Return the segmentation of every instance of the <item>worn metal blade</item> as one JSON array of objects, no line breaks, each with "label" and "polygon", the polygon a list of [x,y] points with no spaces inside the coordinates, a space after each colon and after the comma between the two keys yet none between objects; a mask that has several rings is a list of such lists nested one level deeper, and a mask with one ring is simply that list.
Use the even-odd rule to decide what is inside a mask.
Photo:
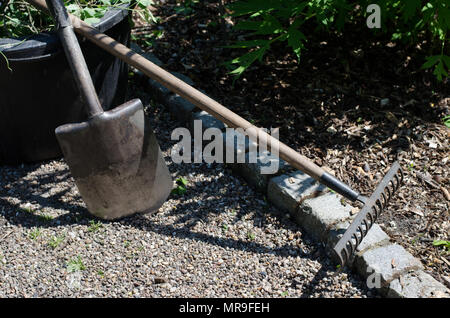
[{"label": "worn metal blade", "polygon": [[82,123],[62,125],[56,129],[56,135],[78,189],[90,213],[98,217],[109,220],[116,219],[136,213],[143,213],[157,210],[167,198],[173,186],[172,179],[163,157],[156,138],[145,117],[141,100],[135,99]]}]

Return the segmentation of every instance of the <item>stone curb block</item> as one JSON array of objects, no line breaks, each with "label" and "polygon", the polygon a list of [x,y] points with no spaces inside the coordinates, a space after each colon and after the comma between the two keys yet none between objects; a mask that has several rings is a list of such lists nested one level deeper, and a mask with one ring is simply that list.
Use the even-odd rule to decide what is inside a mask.
[{"label": "stone curb block", "polygon": [[[351,222],[351,207],[342,204],[339,196],[333,193],[325,193],[326,187],[318,183],[312,178],[300,171],[279,175],[293,168],[280,159],[280,171],[277,176],[269,175],[264,175],[260,173],[261,162],[248,163],[248,153],[244,164],[233,164],[233,171],[240,174],[252,185],[258,190],[263,191],[267,190],[268,199],[281,210],[290,214],[294,220],[301,226],[313,237],[325,244],[330,249],[336,242]],[[450,297],[450,292],[448,288],[423,271],[423,265],[400,245],[390,243],[388,235],[375,223],[357,250],[353,266],[363,278],[370,278],[372,274],[378,274],[384,287],[377,289],[388,297],[414,298],[419,297]],[[206,122],[205,127],[215,127],[223,131],[227,126],[204,111],[202,115],[195,113],[195,106],[176,95],[155,81],[149,79],[149,85],[156,98],[181,120],[188,120],[188,126],[192,123],[191,119],[198,118]],[[173,72],[173,74],[190,85],[194,85],[191,79],[181,74]],[[249,149],[247,140],[245,151]]]},{"label": "stone curb block", "polygon": [[157,101],[167,106],[166,99],[171,93],[171,91],[156,81],[150,78],[148,80],[148,86],[150,91],[153,95],[156,101]]},{"label": "stone curb block", "polygon": [[422,270],[423,266],[419,260],[415,258],[402,247],[397,244],[390,244],[388,245],[374,248],[367,251],[361,255],[358,255],[355,260],[354,265],[357,271],[363,276],[368,276],[372,271],[367,269],[373,269],[376,273],[380,275],[382,285],[383,284],[389,283],[395,278],[409,271],[418,270]]},{"label": "stone curb block", "polygon": [[[376,247],[383,246],[389,243],[389,236],[376,224],[374,224],[369,231],[361,244],[357,248],[357,253],[362,254],[369,249]],[[329,246],[329,249],[333,248],[340,238],[345,232],[351,223],[351,219],[346,221],[338,223],[331,228],[328,235],[327,246]]]},{"label": "stone curb block", "polygon": [[297,213],[300,203],[301,202],[309,197],[321,192],[325,191],[326,187],[317,183],[314,179],[299,171],[296,171],[289,174],[281,175],[270,180],[268,186],[268,199],[277,207],[281,210],[293,214]]},{"label": "stone curb block", "polygon": [[225,155],[229,154],[233,154],[232,160],[227,160],[224,162],[233,162],[231,163],[226,163],[232,167],[240,163],[242,164],[247,162],[246,154],[250,151],[257,151],[258,147],[257,143],[251,140],[247,135],[243,134],[236,130],[229,132],[228,129],[222,135],[224,145]]},{"label": "stone curb block", "polygon": [[[151,93],[154,94],[156,101],[157,101],[165,105],[165,106],[169,106],[169,104],[168,100],[171,95],[174,95],[179,96],[175,94],[174,94],[167,88],[162,85],[156,81],[150,78],[148,80],[148,86]],[[176,72],[169,72],[173,75],[182,80],[188,84],[192,86],[194,86],[194,82],[188,77],[180,73]]]},{"label": "stone curb block", "polygon": [[194,128],[194,121],[197,120],[201,120],[202,124],[202,132],[209,128],[217,128],[222,131],[226,128],[226,125],[205,111],[201,111],[196,113],[191,113],[188,123],[188,127],[191,131],[192,132]]},{"label": "stone curb block", "polygon": [[[241,176],[252,186],[257,190],[265,194],[267,193],[267,190],[270,179],[276,176],[289,172],[289,170],[294,169],[287,162],[274,156],[268,152],[262,153],[264,154],[259,153],[256,155],[256,163],[250,162],[250,155],[247,153],[245,157],[245,163],[236,163],[231,166],[233,171]],[[263,168],[269,169],[274,166],[279,168],[271,174],[263,174],[262,171]]]},{"label": "stone curb block", "polygon": [[[148,52],[144,52],[135,42],[131,42],[130,47],[133,51],[137,53],[153,63],[161,67],[164,63],[153,54],[154,53]],[[145,77],[145,74],[139,70],[133,67],[131,67],[131,68],[136,75],[143,78]]]},{"label": "stone curb block", "polygon": [[180,96],[176,94],[172,94],[167,97],[167,102],[166,106],[170,109],[169,110],[175,117],[178,120],[182,122],[187,122],[191,117],[192,113],[196,108],[196,106],[191,103]]},{"label": "stone curb block", "polygon": [[332,228],[336,223],[340,223],[350,218],[351,216],[351,207],[342,205],[338,196],[333,193],[328,193],[312,199],[308,199],[303,202],[294,216],[294,220],[310,231],[311,235],[322,242],[327,243],[329,240],[330,232]]},{"label": "stone curb block", "polygon": [[422,271],[417,271],[412,273],[409,273],[394,280],[390,283],[388,293],[387,291],[387,296],[391,298],[417,298],[421,297],[434,298],[449,298],[448,289],[442,284],[438,282],[430,275]]},{"label": "stone curb block", "polygon": [[424,272],[422,263],[398,244],[387,244],[389,245],[375,247],[363,253],[357,253],[354,266],[360,275],[373,282],[375,275],[379,275],[379,282],[382,285],[378,288],[379,292],[388,297],[399,298],[444,297],[450,297],[449,290],[442,284],[436,280],[430,275]]}]

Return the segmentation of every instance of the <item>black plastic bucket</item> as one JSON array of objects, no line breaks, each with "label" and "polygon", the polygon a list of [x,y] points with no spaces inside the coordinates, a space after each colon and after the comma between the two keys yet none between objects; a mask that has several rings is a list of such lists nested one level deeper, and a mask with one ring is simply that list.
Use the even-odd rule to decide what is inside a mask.
[{"label": "black plastic bucket", "polygon": [[[0,49],[7,58],[12,71],[8,70],[5,59],[0,55],[0,164],[13,164],[38,161],[59,157],[62,155],[54,133],[55,128],[63,124],[79,122],[86,120],[80,96],[57,35],[53,33],[41,33],[25,40],[0,38]],[[87,63],[103,108],[108,110],[123,103],[125,99],[128,74],[128,66],[124,63],[86,40],[79,37],[81,47]],[[128,19],[128,10],[112,9],[94,26],[128,47],[130,35],[130,25]]]}]

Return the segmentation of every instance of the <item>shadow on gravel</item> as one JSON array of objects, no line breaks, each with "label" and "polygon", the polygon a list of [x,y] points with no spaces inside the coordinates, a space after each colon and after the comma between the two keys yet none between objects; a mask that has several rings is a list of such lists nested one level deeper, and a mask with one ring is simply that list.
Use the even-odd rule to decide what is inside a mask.
[{"label": "shadow on gravel", "polygon": [[[189,191],[182,197],[183,201],[167,212],[168,216],[179,216],[172,224],[157,224],[151,221],[152,215],[140,214],[130,216],[114,221],[101,220],[90,214],[84,206],[69,202],[62,197],[72,190],[73,183],[63,183],[70,178],[69,170],[43,174],[36,178],[37,183],[36,188],[29,184],[24,178],[38,167],[33,165],[22,169],[14,169],[14,175],[10,176],[9,180],[0,180],[2,186],[0,190],[0,213],[10,224],[27,228],[40,227],[50,227],[69,226],[75,224],[87,224],[91,220],[96,219],[104,223],[112,223],[119,222],[136,228],[144,232],[149,231],[165,236],[199,241],[214,245],[258,253],[273,254],[286,257],[291,256],[298,256],[310,258],[310,253],[305,253],[289,243],[280,247],[272,248],[250,241],[229,238],[217,237],[204,233],[193,232],[192,228],[199,222],[207,223],[212,214],[226,213],[223,208],[211,208],[224,206],[220,198],[227,195],[236,195],[236,193],[218,193],[215,199],[208,198],[206,207],[190,201],[204,191],[204,182],[190,185]],[[285,218],[271,213],[270,216],[277,219],[277,228],[298,231],[298,227]],[[236,205],[241,205],[233,219],[233,223],[237,222],[251,212],[249,208],[245,206],[245,198],[240,198]],[[253,221],[254,227],[262,227],[267,216],[260,212],[255,214]],[[29,210],[22,207],[24,203],[38,204],[41,208],[37,210]],[[57,211],[58,215],[46,218],[45,210]],[[50,194],[46,192],[54,187],[57,182],[59,191]],[[2,167],[0,167],[0,177],[2,177]],[[212,174],[215,169],[211,169]]]},{"label": "shadow on gravel", "polygon": [[[167,217],[172,216],[178,216],[171,224],[163,224],[155,222],[152,215],[137,214],[115,221],[107,221],[96,219],[104,224],[117,223],[136,228],[143,233],[150,232],[169,238],[176,237],[180,239],[204,243],[224,248],[243,251],[261,255],[268,254],[283,257],[298,257],[319,262],[321,267],[312,280],[304,282],[301,275],[292,276],[292,286],[300,285],[305,298],[321,291],[318,282],[330,276],[329,271],[333,272],[334,267],[327,258],[323,247],[316,245],[306,236],[304,242],[309,245],[314,247],[310,250],[305,250],[287,241],[285,244],[272,247],[252,241],[226,237],[219,237],[206,233],[196,232],[193,228],[198,222],[207,223],[214,213],[226,213],[223,208],[204,208],[196,203],[188,202],[193,198],[204,192],[202,181],[197,184],[192,184],[182,201],[169,211],[158,213],[166,213]],[[11,169],[15,172],[5,180],[4,175],[4,167],[0,167],[0,226],[8,223],[12,225],[29,229],[35,227],[39,228],[66,227],[77,224],[88,225],[91,220],[96,220],[82,205],[68,202],[64,195],[71,191],[73,184],[67,169],[53,173],[42,174],[36,179],[37,183],[35,187],[23,180],[27,175],[35,170],[39,166],[27,166],[21,169]],[[268,216],[275,218],[276,222],[271,221],[276,230],[288,229],[296,233],[300,229],[286,217],[274,213],[267,204],[267,211],[255,213],[252,220],[255,227],[263,227]],[[34,204],[39,204],[42,210],[51,210],[59,214],[49,219],[40,211],[29,211],[20,206],[27,202]],[[236,195],[233,189],[226,189],[231,193],[218,193],[216,198],[208,198],[208,207],[221,207],[223,203],[220,198],[227,195]],[[237,222],[253,211],[248,207],[240,207],[234,216],[233,222]],[[54,187],[58,183],[58,191],[46,192]],[[239,202],[244,203],[246,198],[242,197]],[[349,268],[344,271],[350,273]]]},{"label": "shadow on gravel", "polygon": [[[52,227],[68,225],[79,223],[83,219],[93,219],[85,207],[81,205],[67,202],[63,197],[72,190],[67,184],[70,179],[70,173],[68,168],[63,170],[49,173],[40,174],[34,181],[38,182],[34,185],[24,179],[39,167],[39,164],[23,166],[19,169],[15,167],[0,167],[0,213],[10,224],[17,225],[28,228],[37,227]],[[41,209],[35,210],[21,207],[19,203],[25,203],[38,204]],[[48,210],[57,211],[58,215],[42,213],[42,210]],[[57,191],[54,190],[57,183]]]}]

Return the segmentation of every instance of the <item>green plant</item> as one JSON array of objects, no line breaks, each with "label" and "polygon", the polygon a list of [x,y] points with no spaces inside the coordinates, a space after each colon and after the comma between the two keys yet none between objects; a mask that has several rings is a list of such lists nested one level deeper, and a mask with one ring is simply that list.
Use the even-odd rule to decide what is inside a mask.
[{"label": "green plant", "polygon": [[[15,38],[50,30],[54,25],[52,19],[46,14],[42,13],[29,4],[24,0],[4,0],[0,2],[0,37],[10,37]],[[92,24],[97,23],[104,15],[108,9],[132,2],[132,0],[64,0],[68,12],[75,15],[87,23]],[[156,20],[151,11],[147,9],[153,3],[152,0],[133,0],[137,7],[128,9],[136,12],[144,19],[149,22],[155,22]]]},{"label": "green plant", "polygon": [[434,240],[432,244],[435,246],[443,246],[448,252],[450,249],[450,241],[442,240]]},{"label": "green plant", "polygon": [[242,17],[241,21],[235,25],[233,29],[244,31],[249,39],[239,41],[227,47],[246,49],[247,53],[228,62],[229,66],[238,66],[229,73],[238,77],[256,61],[260,61],[274,43],[284,42],[292,49],[300,63],[302,52],[305,48],[309,34],[304,33],[306,23],[313,24],[316,31],[325,30],[332,32],[342,32],[346,23],[357,21],[366,28],[364,18],[369,14],[365,11],[369,4],[379,4],[381,11],[381,27],[377,32],[390,35],[393,41],[400,41],[414,43],[421,37],[427,37],[435,46],[436,55],[428,56],[423,68],[434,68],[434,73],[439,80],[448,76],[448,70],[450,66],[450,57],[444,53],[450,21],[450,2],[446,0],[410,0],[406,1],[392,0],[367,0],[355,2],[347,0],[264,0],[238,0],[227,6],[233,17]]},{"label": "green plant", "polygon": [[33,230],[29,233],[29,238],[33,240],[37,239],[41,234],[41,230],[38,228],[37,228]]},{"label": "green plant", "polygon": [[160,38],[164,36],[164,30],[152,30],[150,33],[146,32],[143,33],[133,34],[131,36],[132,41],[136,42],[140,47],[144,47],[149,48],[153,46],[154,46],[155,40]]},{"label": "green plant", "polygon": [[35,211],[31,208],[33,207],[27,206],[23,207],[20,207],[19,210],[23,212],[29,213],[33,213]]},{"label": "green plant", "polygon": [[97,232],[103,225],[100,221],[96,222],[95,220],[90,220],[92,221],[89,221],[90,226],[88,227],[88,231],[91,232]]},{"label": "green plant", "polygon": [[87,269],[86,268],[86,267],[82,261],[81,257],[79,256],[75,259],[71,259],[67,264],[67,272],[71,273],[79,271]]},{"label": "green plant", "polygon": [[174,189],[172,191],[173,194],[181,195],[185,194],[187,190],[186,185],[188,184],[188,180],[182,177],[181,177],[176,180],[177,187]]},{"label": "green plant", "polygon": [[45,222],[48,222],[54,219],[54,217],[50,215],[46,214],[41,214],[43,215],[39,215],[38,217],[41,221]]},{"label": "green plant", "polygon": [[255,241],[256,236],[255,234],[249,231],[247,234],[247,237],[248,239],[253,241],[254,239]]},{"label": "green plant", "polygon": [[194,5],[200,1],[198,0],[184,0],[180,5],[175,8],[175,12],[178,14],[186,15],[190,15],[194,10]]},{"label": "green plant", "polygon": [[223,225],[222,223],[222,229],[225,233],[229,228],[228,224],[224,223]]},{"label": "green plant", "polygon": [[450,128],[450,115],[445,116],[443,119],[442,118],[444,125],[448,128]]},{"label": "green plant", "polygon": [[64,240],[65,236],[66,235],[61,235],[59,236],[54,236],[49,240],[48,245],[50,247],[53,249],[57,248],[62,241]]}]

